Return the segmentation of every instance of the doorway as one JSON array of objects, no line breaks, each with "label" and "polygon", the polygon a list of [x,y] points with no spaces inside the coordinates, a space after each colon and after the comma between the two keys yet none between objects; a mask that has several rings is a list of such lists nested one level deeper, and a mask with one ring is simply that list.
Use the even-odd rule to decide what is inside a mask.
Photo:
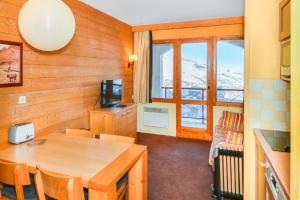
[{"label": "doorway", "polygon": [[210,81],[211,67],[209,67],[210,63],[210,56],[209,51],[211,42],[208,40],[197,40],[185,41],[178,41],[178,71],[176,107],[177,113],[177,130],[178,136],[187,137],[195,137],[195,133],[199,133],[203,136],[207,134],[211,121],[212,104],[207,102],[212,102],[210,88]]}]

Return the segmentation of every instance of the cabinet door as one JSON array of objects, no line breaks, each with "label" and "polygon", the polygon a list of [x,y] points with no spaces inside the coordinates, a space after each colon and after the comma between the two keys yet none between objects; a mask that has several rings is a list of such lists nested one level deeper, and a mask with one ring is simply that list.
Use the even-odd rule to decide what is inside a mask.
[{"label": "cabinet door", "polygon": [[279,29],[280,27],[279,33],[279,37],[280,41],[281,41],[290,37],[291,23],[290,25],[291,17],[291,9],[290,0],[282,0],[280,4],[280,12],[279,10],[280,15],[280,19]]},{"label": "cabinet door", "polygon": [[112,134],[113,132],[112,115],[108,114],[101,113],[97,112],[94,112],[90,114],[90,130],[96,133],[105,133]]},{"label": "cabinet door", "polygon": [[256,199],[259,200],[265,200],[266,198],[266,182],[265,175],[266,171],[264,166],[262,165],[266,163],[265,154],[263,150],[257,142],[256,144],[256,177]]},{"label": "cabinet door", "polygon": [[128,126],[127,124],[128,130],[128,136],[136,138],[137,126],[137,111],[136,107],[131,107],[133,108],[128,109],[127,114],[128,112],[127,117],[127,122]]},{"label": "cabinet door", "polygon": [[114,134],[124,136],[128,135],[127,134],[128,129],[127,128],[127,111],[125,110],[121,111],[123,112],[119,112],[119,113],[115,115],[115,121],[114,119],[115,126],[114,124],[115,128]]}]

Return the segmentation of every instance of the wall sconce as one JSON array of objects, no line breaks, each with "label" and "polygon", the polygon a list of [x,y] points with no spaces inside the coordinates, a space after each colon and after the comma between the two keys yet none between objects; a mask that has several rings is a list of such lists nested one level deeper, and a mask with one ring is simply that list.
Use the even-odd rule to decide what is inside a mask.
[{"label": "wall sconce", "polygon": [[18,20],[18,25],[20,32],[25,41],[35,48],[44,51],[55,51],[60,49],[67,45],[71,40],[75,33],[76,25],[74,16],[72,10],[61,0],[28,0],[23,6],[19,13]]},{"label": "wall sconce", "polygon": [[132,54],[130,55],[129,56],[129,60],[128,67],[129,67],[134,64],[135,61],[136,63],[137,59],[137,55],[136,54]]}]

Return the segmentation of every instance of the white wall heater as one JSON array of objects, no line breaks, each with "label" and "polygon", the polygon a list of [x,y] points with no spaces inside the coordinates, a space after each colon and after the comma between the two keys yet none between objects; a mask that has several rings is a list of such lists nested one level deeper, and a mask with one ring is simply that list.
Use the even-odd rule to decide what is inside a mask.
[{"label": "white wall heater", "polygon": [[169,113],[167,108],[162,108],[148,107],[144,107],[144,126],[147,126],[161,128],[168,128],[169,126]]}]

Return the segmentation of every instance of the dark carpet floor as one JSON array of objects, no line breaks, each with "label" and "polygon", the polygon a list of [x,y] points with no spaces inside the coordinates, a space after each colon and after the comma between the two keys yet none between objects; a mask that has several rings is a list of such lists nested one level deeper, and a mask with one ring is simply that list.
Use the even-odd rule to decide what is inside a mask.
[{"label": "dark carpet floor", "polygon": [[211,169],[208,164],[208,158],[210,142],[195,140],[174,138],[170,137],[138,133],[138,144],[148,145],[148,168],[149,178],[148,182],[149,186],[149,200],[211,200],[211,192],[212,174]]}]

